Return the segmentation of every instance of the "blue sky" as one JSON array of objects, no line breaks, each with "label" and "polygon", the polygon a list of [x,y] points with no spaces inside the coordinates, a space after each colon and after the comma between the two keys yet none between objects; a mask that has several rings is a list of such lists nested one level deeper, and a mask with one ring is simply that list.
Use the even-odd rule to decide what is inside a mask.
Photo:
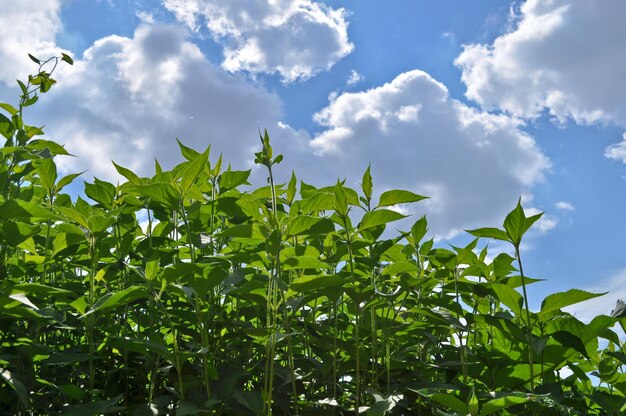
[{"label": "blue sky", "polygon": [[626,86],[622,79],[626,69],[626,2],[614,0],[441,1],[396,0],[384,2],[356,0],[107,0],[22,0],[0,3],[0,101],[14,102],[17,93],[14,80],[34,70],[25,53],[44,57],[64,51],[75,57],[76,65],[58,70],[59,85],[27,117],[46,126],[47,134],[80,157],[58,161],[65,173],[89,169],[84,177],[117,180],[110,159],[148,175],[156,156],[166,167],[179,163],[174,138],[201,149],[210,143],[239,169],[251,168],[257,128],[268,128],[276,149],[285,154],[282,177],[286,179],[293,167],[304,181],[327,185],[340,176],[356,187],[369,162],[377,189],[404,188],[432,196],[426,204],[402,208],[417,215],[426,212],[440,244],[469,242],[462,229],[499,225],[520,196],[529,213],[545,211],[544,219],[528,237],[523,253],[527,273],[548,281],[534,285],[530,293],[535,306],[547,293],[576,287],[612,292],[575,310],[581,317],[609,311],[617,299],[626,297],[626,222],[623,215],[626,201]]}]

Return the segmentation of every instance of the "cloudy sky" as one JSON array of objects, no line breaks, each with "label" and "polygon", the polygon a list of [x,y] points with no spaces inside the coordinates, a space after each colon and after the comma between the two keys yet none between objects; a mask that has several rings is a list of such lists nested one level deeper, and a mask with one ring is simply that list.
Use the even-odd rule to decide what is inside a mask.
[{"label": "cloudy sky", "polygon": [[64,173],[88,169],[83,178],[117,179],[111,160],[146,175],[152,174],[155,156],[167,168],[180,162],[174,137],[199,150],[211,143],[214,156],[220,153],[238,169],[253,168],[253,152],[258,149],[258,129],[268,129],[276,150],[286,155],[279,174],[286,179],[293,168],[304,181],[325,186],[343,177],[355,188],[369,163],[377,191],[403,187],[432,197],[424,204],[406,208],[417,215],[428,213],[431,231],[444,244],[469,242],[462,229],[499,225],[520,196],[529,213],[546,213],[525,244],[523,255],[530,276],[548,279],[530,290],[536,306],[545,294],[574,287],[612,290],[601,302],[589,306],[607,314],[618,297],[626,297],[626,82],[626,3],[622,0],[433,1],[425,0],[366,1],[356,0],[17,0],[0,2],[0,101],[16,103],[16,81],[36,69],[26,53],[42,57],[68,53],[75,58],[75,66],[62,66],[55,74],[60,84],[25,117],[33,124],[46,124],[46,134],[79,157],[58,160]]}]

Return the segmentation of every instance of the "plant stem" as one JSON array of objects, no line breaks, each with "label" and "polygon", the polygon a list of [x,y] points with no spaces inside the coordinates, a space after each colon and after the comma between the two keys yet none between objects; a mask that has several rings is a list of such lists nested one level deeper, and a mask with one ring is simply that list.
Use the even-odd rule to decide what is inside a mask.
[{"label": "plant stem", "polygon": [[525,308],[526,315],[528,351],[528,359],[530,370],[530,377],[531,391],[534,391],[534,360],[532,342],[532,328],[531,323],[530,312],[526,287],[525,277],[524,273],[520,254],[519,245],[515,245],[515,252],[519,267],[520,275],[521,276],[523,292]]}]

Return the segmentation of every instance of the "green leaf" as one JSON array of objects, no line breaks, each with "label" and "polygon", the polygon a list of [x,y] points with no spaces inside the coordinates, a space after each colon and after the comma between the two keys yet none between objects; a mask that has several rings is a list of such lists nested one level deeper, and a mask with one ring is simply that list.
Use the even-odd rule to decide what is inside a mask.
[{"label": "green leaf", "polygon": [[309,213],[319,211],[325,211],[334,209],[335,199],[334,194],[323,192],[319,192],[306,199],[301,202],[300,206],[300,210],[304,213]]},{"label": "green leaf", "polygon": [[195,160],[197,157],[201,155],[201,153],[191,148],[186,146],[177,138],[176,139],[176,140],[179,146],[182,155],[186,160],[191,161]]},{"label": "green leaf", "polygon": [[288,236],[306,235],[325,234],[334,231],[334,223],[330,220],[326,218],[321,218],[309,216],[298,216],[289,220],[288,226],[286,232]]},{"label": "green leaf", "polygon": [[124,177],[130,182],[133,184],[137,185],[142,183],[142,181],[135,173],[130,170],[119,165],[114,162],[112,162],[118,173]]},{"label": "green leaf", "polygon": [[454,411],[462,415],[467,415],[467,405],[455,396],[449,394],[439,393],[434,393],[432,394],[423,394],[431,400],[436,402],[442,405],[446,408]]},{"label": "green leaf", "polygon": [[506,306],[518,316],[521,315],[522,308],[523,298],[517,291],[507,286],[502,284],[495,283],[491,285],[491,286],[497,297],[500,302]]},{"label": "green leaf", "polygon": [[15,128],[11,120],[2,114],[0,114],[0,134],[6,138],[7,139],[11,139],[15,131]]},{"label": "green leaf", "polygon": [[13,219],[25,221],[35,218],[44,219],[55,219],[56,217],[49,210],[38,204],[22,200],[12,200],[14,199],[3,202],[0,206],[0,218],[7,219]]},{"label": "green leaf", "polygon": [[[58,155],[71,156],[64,147],[53,141],[46,140],[40,139],[36,139],[38,140],[33,140],[28,143],[28,147],[34,150],[45,151],[47,150],[50,154],[54,156]],[[36,132],[37,131],[41,132],[41,129],[37,128]]]},{"label": "green leaf", "polygon": [[361,186],[364,194],[367,199],[370,200],[372,196],[373,188],[373,183],[370,170],[370,166],[369,164],[363,176]]},{"label": "green leaf", "polygon": [[33,295],[37,297],[46,297],[50,296],[63,297],[65,298],[70,297],[75,297],[73,292],[65,289],[49,286],[38,283],[22,283],[11,286],[11,293],[24,293],[29,295]]},{"label": "green leaf", "polygon": [[522,404],[526,402],[531,398],[522,396],[514,395],[509,395],[494,399],[484,403],[481,411],[479,416],[486,416],[494,413],[511,406]]},{"label": "green leaf", "polygon": [[146,287],[142,286],[132,286],[116,293],[109,293],[100,298],[83,316],[83,317],[97,312],[102,313],[108,312],[117,308],[128,304],[137,300],[149,297],[150,293]]},{"label": "green leaf", "polygon": [[80,212],[73,208],[63,207],[57,207],[56,209],[64,216],[76,224],[85,228],[87,230],[89,226],[88,222],[87,217]]},{"label": "green leaf", "polygon": [[249,184],[248,179],[252,170],[242,171],[231,171],[229,170],[222,173],[219,177],[218,181],[220,189],[220,194],[244,184],[247,185]]},{"label": "green leaf", "polygon": [[309,256],[293,256],[285,259],[282,263],[282,269],[286,271],[287,270],[302,269],[331,269],[332,267],[317,258]]},{"label": "green leaf", "polygon": [[287,188],[287,201],[290,206],[292,204],[296,194],[297,181],[296,176],[294,171],[292,169],[292,174],[289,182]]},{"label": "green leaf", "polygon": [[154,201],[162,204],[174,210],[178,208],[179,202],[179,193],[170,183],[157,182],[143,185],[136,185],[136,189],[141,195],[149,198]]},{"label": "green leaf", "polygon": [[428,198],[428,197],[416,194],[412,192],[404,190],[390,190],[383,193],[380,197],[379,202],[377,207],[392,206],[398,204],[416,202]]},{"label": "green leaf", "polygon": [[182,263],[176,264],[163,270],[163,278],[168,282],[174,282],[179,281],[193,288],[198,296],[203,296],[209,291],[221,284],[229,275],[228,262],[224,260],[211,263]]},{"label": "green leaf", "polygon": [[73,59],[68,55],[64,53],[61,53],[62,57],[61,60],[64,61],[70,65],[73,65]]},{"label": "green leaf", "polygon": [[470,234],[476,237],[489,238],[504,241],[509,241],[508,235],[505,231],[495,228],[485,227],[487,228],[483,228],[471,230],[465,230]]},{"label": "green leaf", "polygon": [[413,237],[415,246],[419,245],[419,244],[425,235],[428,230],[427,225],[427,220],[425,216],[422,216],[419,220],[415,222],[411,229],[411,236]]},{"label": "green leaf", "polygon": [[250,411],[253,415],[258,416],[263,415],[263,399],[260,393],[255,391],[247,391],[237,390],[233,393],[233,397],[243,406]]},{"label": "green leaf", "polygon": [[469,398],[467,407],[468,413],[472,416],[478,416],[480,407],[479,406],[479,401],[475,393],[475,389],[473,387]]},{"label": "green leaf", "polygon": [[0,108],[4,109],[6,111],[12,116],[16,115],[18,112],[18,110],[16,109],[11,105],[7,103],[0,103]]},{"label": "green leaf", "polygon": [[588,359],[590,359],[585,346],[581,339],[577,336],[567,331],[557,331],[549,335],[558,342],[564,346],[575,350],[580,353]]},{"label": "green leaf", "polygon": [[17,222],[9,220],[5,220],[3,224],[0,225],[0,228],[3,239],[12,247],[16,247],[30,237],[36,234],[40,231],[41,227],[37,226],[32,226],[21,222]]},{"label": "green leaf", "polygon": [[181,188],[181,195],[184,197],[187,193],[193,184],[203,171],[206,164],[208,160],[208,150],[201,154],[192,161],[183,172],[180,184]]},{"label": "green leaf", "polygon": [[607,292],[596,294],[577,289],[572,289],[565,292],[559,292],[548,296],[543,300],[539,314],[540,319],[548,313],[565,307],[571,305],[582,302],[586,300],[605,295]]},{"label": "green leaf", "polygon": [[5,382],[7,384],[14,390],[23,406],[27,409],[30,409],[30,404],[28,396],[28,392],[24,384],[20,381],[13,377],[12,373],[8,370],[4,368],[0,368],[0,376]]},{"label": "green leaf", "polygon": [[28,53],[28,57],[34,62],[39,65],[41,64],[41,61],[37,58],[32,55],[33,54]]},{"label": "green leaf", "polygon": [[364,215],[358,227],[359,230],[363,230],[392,222],[406,217],[406,216],[397,212],[390,210],[384,209],[381,209],[369,212]]},{"label": "green leaf", "polygon": [[107,182],[94,178],[94,182],[93,184],[85,182],[84,185],[84,191],[87,196],[93,200],[103,205],[105,208],[112,209],[115,199],[116,194],[116,190],[115,186]]},{"label": "green leaf", "polygon": [[302,292],[322,290],[326,288],[342,286],[347,282],[345,280],[335,275],[305,275],[294,278],[289,288],[297,292]]},{"label": "green leaf", "polygon": [[61,414],[64,416],[99,416],[103,414],[115,412],[120,410],[115,404],[122,399],[123,395],[119,395],[111,399],[103,401],[92,401],[86,404],[71,406],[70,409]]},{"label": "green leaf", "polygon": [[57,182],[55,192],[60,192],[64,187],[68,185],[76,178],[81,175],[84,171],[83,172],[66,175]]},{"label": "green leaf", "polygon": [[503,225],[509,240],[514,246],[519,247],[523,236],[526,232],[536,221],[540,219],[543,213],[538,214],[527,218],[521,205],[521,198],[515,207],[506,217]]},{"label": "green leaf", "polygon": [[334,189],[334,208],[338,215],[343,216],[347,215],[348,209],[348,202],[346,193],[342,184],[338,181]]}]

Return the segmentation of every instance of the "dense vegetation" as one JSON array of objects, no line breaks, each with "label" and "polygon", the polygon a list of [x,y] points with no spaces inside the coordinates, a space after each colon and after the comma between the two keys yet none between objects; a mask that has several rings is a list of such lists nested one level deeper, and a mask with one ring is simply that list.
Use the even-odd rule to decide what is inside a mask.
[{"label": "dense vegetation", "polygon": [[[58,177],[54,158],[68,154],[60,144],[41,139],[42,129],[23,124],[23,112],[54,84],[50,66],[71,58],[64,56],[39,63],[38,73],[19,83],[22,93],[17,107],[0,103],[0,132],[6,140],[0,155],[0,414],[257,415],[620,415],[626,413],[626,348],[612,328],[617,324],[624,326],[625,308],[620,302],[611,315],[600,315],[586,324],[560,309],[598,295],[575,289],[547,296],[538,311],[529,310],[526,286],[537,281],[524,275],[519,250],[523,235],[541,215],[526,217],[519,202],[501,227],[468,231],[477,238],[465,247],[436,247],[427,235],[427,218],[419,218],[410,229],[387,239],[386,226],[404,216],[392,209],[397,204],[417,203],[425,197],[401,189],[375,194],[369,167],[356,191],[341,183],[319,189],[293,178],[286,184],[274,183],[273,171],[283,157],[274,155],[266,132],[255,160],[267,171],[269,186],[243,191],[251,172],[226,169],[220,158],[211,163],[208,149],[200,153],[179,143],[185,161],[167,172],[156,163],[154,176],[145,179],[117,164],[115,169],[128,180],[119,186],[97,179],[84,184],[84,193],[92,202],[62,192],[79,174]],[[479,238],[510,242],[514,256],[477,249]]]}]

